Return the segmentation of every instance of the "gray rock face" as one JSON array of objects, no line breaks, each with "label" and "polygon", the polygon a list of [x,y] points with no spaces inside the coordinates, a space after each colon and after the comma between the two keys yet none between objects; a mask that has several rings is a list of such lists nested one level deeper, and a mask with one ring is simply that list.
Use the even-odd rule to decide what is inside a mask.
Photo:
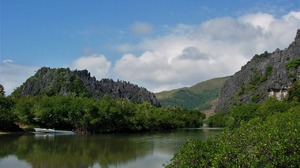
[{"label": "gray rock face", "polygon": [[91,77],[89,72],[86,70],[78,70],[72,71],[68,68],[62,68],[54,69],[43,67],[37,71],[35,75],[31,77],[24,83],[12,93],[12,95],[19,96],[32,95],[30,96],[42,95],[46,95],[51,96],[55,95],[76,96],[80,96],[98,98],[98,99],[105,95],[107,95],[115,99],[123,99],[128,100],[135,103],[141,103],[146,101],[155,106],[160,106],[160,103],[153,93],[144,88],[137,85],[132,84],[128,82],[119,80],[115,82],[111,79],[103,79],[99,81],[94,77]]},{"label": "gray rock face", "polygon": [[258,103],[262,102],[274,92],[280,92],[285,91],[297,80],[299,80],[300,74],[300,67],[298,66],[290,68],[287,67],[288,64],[300,58],[300,28],[297,32],[294,42],[291,43],[287,49],[281,50],[278,49],[272,53],[264,53],[259,55],[255,55],[251,60],[236,73],[227,80],[221,90],[216,110],[218,112],[228,112],[229,109],[237,105],[244,105],[251,102]]}]

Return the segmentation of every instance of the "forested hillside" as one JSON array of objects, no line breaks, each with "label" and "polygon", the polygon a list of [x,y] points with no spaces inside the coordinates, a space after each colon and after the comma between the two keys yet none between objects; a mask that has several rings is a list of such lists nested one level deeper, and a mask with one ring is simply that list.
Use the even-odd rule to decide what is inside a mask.
[{"label": "forested hillside", "polygon": [[217,78],[198,83],[190,87],[181,88],[169,91],[165,91],[161,92],[155,94],[157,98],[160,102],[163,107],[178,106],[182,108],[188,109],[192,109],[205,110],[210,109],[212,106],[211,102],[217,98],[219,96],[221,88],[226,80],[228,79],[228,77],[225,77],[221,78]]}]

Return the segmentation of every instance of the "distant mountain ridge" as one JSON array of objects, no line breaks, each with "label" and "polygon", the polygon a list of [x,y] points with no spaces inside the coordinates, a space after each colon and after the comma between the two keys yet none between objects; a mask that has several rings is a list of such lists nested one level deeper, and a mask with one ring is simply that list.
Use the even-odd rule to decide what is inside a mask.
[{"label": "distant mountain ridge", "polygon": [[68,68],[54,68],[42,67],[37,71],[35,75],[29,78],[19,87],[11,94],[14,96],[24,96],[28,95],[32,96],[43,95],[52,96],[56,95],[73,96],[80,96],[87,97],[100,98],[105,95],[109,95],[111,98],[120,99],[125,99],[135,103],[141,103],[146,101],[155,106],[160,106],[160,103],[153,93],[148,91],[147,89],[130,83],[125,81],[114,81],[111,79],[103,79],[99,81],[94,77],[91,77],[89,72],[86,70],[75,70],[73,71]]},{"label": "distant mountain ridge", "polygon": [[216,99],[219,95],[221,88],[226,80],[229,78],[227,77],[223,77],[221,78],[217,78],[198,83],[190,87],[186,87],[167,91],[160,92],[155,94],[157,98],[160,102],[163,107],[172,106],[178,106],[185,109],[190,109],[207,110],[211,108],[212,106],[211,102]]},{"label": "distant mountain ridge", "polygon": [[262,102],[267,98],[271,96],[275,96],[278,100],[282,100],[286,98],[288,93],[289,88],[292,87],[293,83],[300,80],[300,28],[296,34],[295,40],[290,44],[288,48],[281,50],[278,49],[272,53],[265,52],[259,55],[257,54],[245,65],[237,72],[227,80],[222,88],[218,103],[216,109],[217,112],[227,112],[233,107],[239,105],[245,105],[249,103],[258,103]]}]

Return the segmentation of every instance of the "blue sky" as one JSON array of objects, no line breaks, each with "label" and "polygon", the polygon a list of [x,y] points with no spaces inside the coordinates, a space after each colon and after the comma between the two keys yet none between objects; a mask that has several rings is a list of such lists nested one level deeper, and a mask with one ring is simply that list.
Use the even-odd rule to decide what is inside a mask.
[{"label": "blue sky", "polygon": [[216,77],[231,75],[239,70],[241,66],[251,59],[254,54],[263,52],[266,50],[271,52],[277,48],[284,49],[292,42],[296,32],[300,27],[300,0],[185,0],[150,0],[38,0],[0,0],[1,9],[0,74],[1,72],[0,83],[4,85],[8,95],[43,65],[55,68],[62,67],[69,67],[73,69],[88,69],[97,79],[106,78],[120,79],[140,85],[154,92],[192,85],[201,81]]}]

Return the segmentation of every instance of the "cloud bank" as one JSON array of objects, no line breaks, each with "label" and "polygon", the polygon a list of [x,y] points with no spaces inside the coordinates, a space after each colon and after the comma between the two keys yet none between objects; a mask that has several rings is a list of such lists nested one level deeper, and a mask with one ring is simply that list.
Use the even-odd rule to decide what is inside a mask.
[{"label": "cloud bank", "polygon": [[145,40],[135,45],[138,49],[144,51],[142,54],[128,53],[124,54],[121,59],[117,60],[113,69],[120,78],[138,83],[155,92],[167,89],[172,89],[181,86],[193,85],[198,82],[211,78],[232,75],[237,71],[256,54],[262,53],[265,51],[273,52],[276,48],[284,49],[292,42],[296,32],[300,27],[300,12],[291,12],[279,18],[265,13],[258,13],[245,15],[238,18],[225,17],[212,19],[198,25],[192,25],[180,24],[173,28],[171,32],[164,36]]}]

